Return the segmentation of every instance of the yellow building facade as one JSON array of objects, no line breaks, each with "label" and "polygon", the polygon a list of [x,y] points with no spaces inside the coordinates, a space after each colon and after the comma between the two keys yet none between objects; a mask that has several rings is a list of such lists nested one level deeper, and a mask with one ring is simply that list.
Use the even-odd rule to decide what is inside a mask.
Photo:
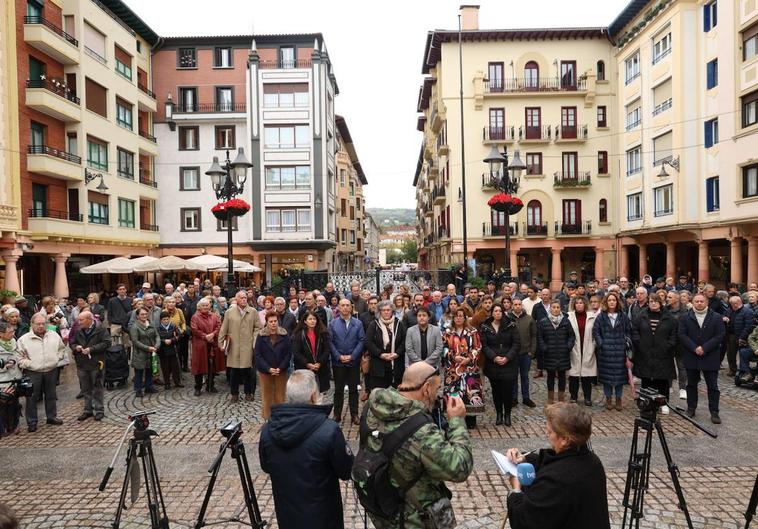
[{"label": "yellow building facade", "polygon": [[348,128],[345,119],[341,116],[336,116],[335,121],[337,129],[337,151],[335,161],[336,173],[336,227],[337,245],[335,255],[334,271],[350,272],[363,271],[366,267],[365,259],[366,255],[365,204],[363,186],[368,184],[366,177],[361,166]]}]

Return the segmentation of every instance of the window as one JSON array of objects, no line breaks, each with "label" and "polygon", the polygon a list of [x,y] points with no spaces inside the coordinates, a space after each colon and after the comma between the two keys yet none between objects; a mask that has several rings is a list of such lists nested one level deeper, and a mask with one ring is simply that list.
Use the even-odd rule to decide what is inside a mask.
[{"label": "window", "polygon": [[117,111],[116,120],[118,125],[129,130],[133,130],[133,124],[132,105],[129,103],[119,98],[116,98],[116,107]]},{"label": "window", "polygon": [[[217,219],[217,231],[224,231],[224,232],[228,231],[228,225],[226,220]],[[238,231],[238,217],[233,215],[232,220],[232,231]]]},{"label": "window", "polygon": [[263,104],[265,108],[280,108],[307,107],[309,104],[308,83],[266,83],[264,86]]},{"label": "window", "polygon": [[178,127],[179,146],[179,150],[199,150],[199,127],[195,126],[193,127]]},{"label": "window", "polygon": [[264,130],[264,144],[265,148],[274,149],[299,148],[305,148],[310,146],[309,129],[309,125],[290,125],[288,126],[266,126]]},{"label": "window", "polygon": [[118,169],[117,169],[118,175],[126,178],[133,179],[134,177],[134,154],[121,148],[117,148]]},{"label": "window", "polygon": [[48,186],[42,184],[34,183],[32,185],[32,207],[34,216],[39,217],[43,217],[47,215],[47,198]]},{"label": "window", "polygon": [[289,68],[296,68],[295,49],[294,47],[282,47],[279,52],[280,68],[288,69]]},{"label": "window", "polygon": [[180,167],[180,190],[185,191],[189,191],[200,190],[200,167]]},{"label": "window", "polygon": [[181,208],[180,212],[181,218],[181,231],[201,231],[201,223],[200,208]]},{"label": "window", "polygon": [[354,197],[355,195],[355,186],[353,182],[350,182],[349,185],[349,196]]},{"label": "window", "polygon": [[87,163],[90,168],[106,171],[108,170],[108,160],[107,143],[103,142],[100,140],[88,136],[87,141]]},{"label": "window", "polygon": [[43,5],[35,0],[27,0],[27,17],[42,17],[43,13]]},{"label": "window", "polygon": [[576,107],[561,107],[561,132],[560,137],[568,139],[573,138],[577,138],[577,121],[576,117],[577,111]]},{"label": "window", "polygon": [[354,245],[355,243],[356,245],[356,235],[355,230],[350,230],[350,244]]},{"label": "window", "polygon": [[597,127],[607,127],[607,113],[606,106],[597,106]]},{"label": "window", "polygon": [[216,105],[216,111],[223,112],[230,112],[234,110],[233,99],[233,92],[231,87],[216,87],[215,91]]},{"label": "window", "polygon": [[29,79],[35,81],[41,80],[46,73],[46,65],[42,62],[33,57],[29,56]]},{"label": "window", "polygon": [[340,177],[340,187],[345,187],[346,183],[346,170],[342,169],[341,168],[339,173]]},{"label": "window", "polygon": [[215,149],[235,149],[235,125],[226,125],[224,126],[215,126]]},{"label": "window", "polygon": [[743,43],[743,62],[751,59],[758,55],[758,23],[742,33]]},{"label": "window", "polygon": [[629,84],[640,75],[640,58],[639,51],[635,53],[625,61],[625,84]]},{"label": "window", "polygon": [[541,139],[541,107],[528,107],[525,109],[526,121],[526,139]]},{"label": "window", "polygon": [[671,108],[672,104],[672,82],[670,77],[669,79],[653,88],[653,103],[654,105],[652,115],[655,116]]},{"label": "window", "polygon": [[297,231],[310,231],[311,227],[311,213],[310,209],[298,209],[297,212]]},{"label": "window", "polygon": [[565,226],[576,227],[581,225],[581,201],[577,199],[565,199],[563,202],[563,225]]},{"label": "window", "polygon": [[719,178],[718,176],[706,178],[706,208],[708,212],[712,212],[719,211],[720,207]]},{"label": "window", "polygon": [[608,151],[598,151],[598,174],[608,174]]},{"label": "window", "polygon": [[703,11],[704,31],[707,32],[717,26],[718,19],[717,0],[713,0],[705,5],[704,4]]},{"label": "window", "polygon": [[666,34],[654,38],[652,63],[655,64],[665,57],[671,53],[671,48],[672,40],[671,33],[667,32]]},{"label": "window", "polygon": [[504,108],[491,108],[489,111],[489,140],[505,140],[504,117]]},{"label": "window", "polygon": [[673,184],[660,187],[654,189],[654,217],[663,216],[673,214]]},{"label": "window", "polygon": [[608,219],[607,214],[608,214],[607,201],[605,198],[599,200],[598,208],[599,218],[599,223],[607,223]]},{"label": "window", "polygon": [[30,138],[31,146],[36,147],[40,147],[45,145],[46,130],[46,126],[42,124],[35,122],[31,122],[31,133]]},{"label": "window", "polygon": [[109,196],[104,194],[93,191],[88,191],[89,210],[88,219],[89,222],[94,224],[109,225]]},{"label": "window", "polygon": [[134,201],[118,198],[119,218],[119,227],[134,228],[135,226],[135,205]]},{"label": "window", "polygon": [[489,92],[502,92],[504,88],[504,79],[503,75],[504,65],[502,62],[490,62],[488,65]]},{"label": "window", "polygon": [[193,87],[183,87],[178,89],[179,95],[179,105],[178,112],[195,112],[197,103],[197,88]]},{"label": "window", "polygon": [[[283,232],[310,231],[311,225],[311,214],[310,209],[283,209],[273,208],[266,210],[266,230],[270,232]],[[343,229],[343,240],[345,240],[345,232]]]},{"label": "window", "polygon": [[105,64],[107,62],[106,55],[106,40],[105,35],[96,29],[84,20],[83,28],[84,30],[84,48],[86,53],[91,57],[100,62]]},{"label": "window", "polygon": [[758,121],[758,91],[746,95],[741,98],[742,120],[742,126],[743,128],[755,125]]},{"label": "window", "polygon": [[641,172],[641,146],[639,146],[630,150],[626,151],[626,172],[627,176]]},{"label": "window", "polygon": [[719,135],[718,118],[705,121],[704,126],[704,145],[706,148],[710,148],[719,142]]},{"label": "window", "polygon": [[626,130],[628,131],[633,129],[639,126],[641,122],[641,104],[639,99],[626,106]]},{"label": "window", "polygon": [[232,51],[231,47],[216,47],[214,51],[214,68],[228,68],[232,67]]},{"label": "window", "polygon": [[669,132],[653,138],[653,165],[656,166],[665,161],[669,161],[672,159],[673,137],[673,133],[669,131]]},{"label": "window", "polygon": [[638,193],[627,195],[627,220],[630,221],[638,220],[642,219],[642,192]]},{"label": "window", "polygon": [[712,89],[718,85],[718,59],[713,59],[707,63],[707,89]]},{"label": "window", "polygon": [[265,183],[266,189],[277,189],[310,188],[310,166],[284,166],[282,167],[267,167],[265,171],[266,178]]},{"label": "window", "polygon": [[542,209],[540,201],[536,200],[531,200],[527,205],[527,225],[532,227],[537,226],[542,226]]},{"label": "window", "polygon": [[124,50],[118,46],[114,46],[114,54],[116,62],[115,71],[130,81],[132,80],[132,57]]},{"label": "window", "polygon": [[86,108],[91,111],[96,113],[105,118],[107,118],[107,92],[106,88],[96,83],[89,78],[85,78],[85,92]]},{"label": "window", "polygon": [[742,168],[743,186],[743,198],[758,196],[758,163],[753,165],[747,166]]},{"label": "window", "polygon": [[177,68],[197,68],[196,53],[196,48],[179,48],[177,51]]},{"label": "window", "polygon": [[578,176],[578,152],[562,152],[562,170],[564,179],[576,179]]},{"label": "window", "polygon": [[597,81],[604,81],[605,79],[605,64],[603,60],[598,60],[596,64],[596,77]]},{"label": "window", "polygon": [[524,87],[528,89],[537,89],[539,86],[539,68],[538,64],[534,61],[530,61],[526,63],[524,71]]},{"label": "window", "polygon": [[139,53],[141,53],[141,44],[142,44],[140,40],[136,40],[136,51]]},{"label": "window", "polygon": [[576,65],[576,61],[561,61],[560,66],[560,77],[561,89],[576,90],[577,86]]},{"label": "window", "polygon": [[527,153],[526,157],[527,175],[542,175],[542,153]]}]

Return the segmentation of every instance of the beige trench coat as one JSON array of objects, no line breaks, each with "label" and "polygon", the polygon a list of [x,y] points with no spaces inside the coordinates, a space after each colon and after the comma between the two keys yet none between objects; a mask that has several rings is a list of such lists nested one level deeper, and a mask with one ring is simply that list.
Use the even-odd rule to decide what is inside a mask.
[{"label": "beige trench coat", "polygon": [[594,323],[597,313],[588,310],[585,324],[584,339],[584,346],[582,352],[580,341],[580,336],[577,322],[575,312],[572,311],[568,313],[568,319],[576,337],[575,344],[571,352],[571,368],[568,373],[568,376],[579,377],[592,377],[597,376],[597,367],[595,351],[595,345],[593,337],[593,329]]},{"label": "beige trench coat", "polygon": [[262,327],[257,311],[250,307],[246,307],[243,316],[237,306],[232,306],[225,313],[218,339],[219,344],[223,343],[224,339],[228,336],[231,341],[226,355],[226,366],[233,368],[251,368],[253,364],[253,349],[256,338]]}]

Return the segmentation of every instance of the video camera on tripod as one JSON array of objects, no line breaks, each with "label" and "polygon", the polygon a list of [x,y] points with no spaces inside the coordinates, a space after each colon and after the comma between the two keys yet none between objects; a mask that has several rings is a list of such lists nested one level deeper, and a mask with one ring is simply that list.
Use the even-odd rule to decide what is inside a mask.
[{"label": "video camera on tripod", "polygon": [[33,394],[33,385],[29,377],[22,377],[22,378],[9,381],[11,392],[0,391],[0,400],[9,400],[22,397],[31,397]]}]

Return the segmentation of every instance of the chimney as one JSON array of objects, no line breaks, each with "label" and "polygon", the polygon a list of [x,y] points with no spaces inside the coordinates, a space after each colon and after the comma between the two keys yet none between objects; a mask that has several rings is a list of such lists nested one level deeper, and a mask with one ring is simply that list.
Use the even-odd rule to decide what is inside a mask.
[{"label": "chimney", "polygon": [[480,5],[460,5],[460,13],[462,17],[462,30],[479,30],[478,16]]}]

